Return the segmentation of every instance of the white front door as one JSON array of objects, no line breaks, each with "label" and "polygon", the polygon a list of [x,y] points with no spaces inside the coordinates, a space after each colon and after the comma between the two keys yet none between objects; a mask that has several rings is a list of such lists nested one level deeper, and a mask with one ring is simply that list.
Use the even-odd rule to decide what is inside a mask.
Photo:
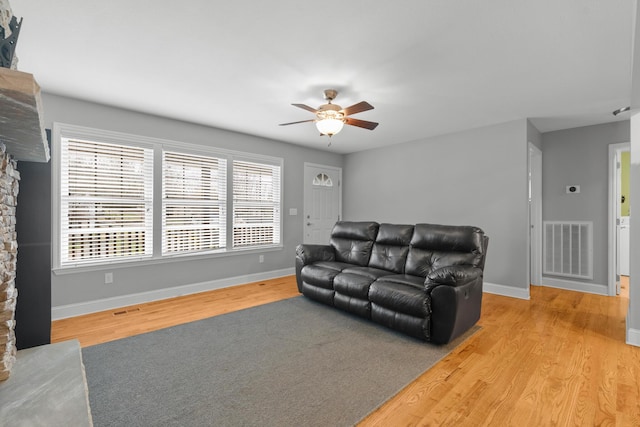
[{"label": "white front door", "polygon": [[328,244],[332,228],[341,217],[341,183],[342,169],[333,167],[305,163],[304,184],[304,221],[303,240],[305,244]]}]

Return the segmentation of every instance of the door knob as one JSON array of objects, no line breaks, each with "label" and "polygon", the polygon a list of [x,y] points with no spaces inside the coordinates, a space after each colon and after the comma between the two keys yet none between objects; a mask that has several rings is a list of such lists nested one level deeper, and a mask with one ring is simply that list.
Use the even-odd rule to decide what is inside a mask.
[{"label": "door knob", "polygon": [[307,226],[311,226],[312,225],[309,221],[307,224]]}]

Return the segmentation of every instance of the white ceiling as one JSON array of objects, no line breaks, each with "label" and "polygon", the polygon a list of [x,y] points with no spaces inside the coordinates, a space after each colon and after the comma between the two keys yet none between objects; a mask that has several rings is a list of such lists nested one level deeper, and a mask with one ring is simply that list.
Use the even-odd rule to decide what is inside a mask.
[{"label": "white ceiling", "polygon": [[[14,15],[25,18],[17,46],[20,70],[34,74],[43,91],[342,153],[353,152],[528,117],[541,132],[614,121],[611,111],[631,103],[632,30],[635,0],[363,0],[314,2],[297,0],[191,0],[187,1],[163,0],[10,0]],[[374,131],[348,126],[332,139],[332,146],[327,148],[327,137],[319,137],[312,122],[281,127],[277,124],[313,118],[313,114],[289,105],[298,102],[317,107],[324,102],[321,92],[328,87],[340,90],[336,103],[345,107],[365,99],[376,108],[353,117],[381,123]]]}]

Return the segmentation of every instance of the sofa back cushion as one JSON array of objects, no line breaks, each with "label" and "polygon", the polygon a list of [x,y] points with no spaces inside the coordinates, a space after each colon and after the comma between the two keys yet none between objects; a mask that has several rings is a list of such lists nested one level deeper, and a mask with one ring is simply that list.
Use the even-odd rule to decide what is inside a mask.
[{"label": "sofa back cushion", "polygon": [[380,224],[377,236],[375,243],[373,245],[369,266],[401,274],[405,273],[404,272],[410,242],[413,234],[414,225],[407,225]]},{"label": "sofa back cushion", "polygon": [[371,255],[371,251],[378,232],[379,224],[375,222],[358,222],[340,221],[335,224],[331,234],[330,245],[334,248],[336,261],[348,263],[363,266],[367,266]]},{"label": "sofa back cushion", "polygon": [[483,231],[477,227],[469,226],[452,226],[428,224],[417,224],[414,228],[405,269],[406,274],[426,277],[431,271],[449,265],[465,265],[480,266],[483,259]]}]

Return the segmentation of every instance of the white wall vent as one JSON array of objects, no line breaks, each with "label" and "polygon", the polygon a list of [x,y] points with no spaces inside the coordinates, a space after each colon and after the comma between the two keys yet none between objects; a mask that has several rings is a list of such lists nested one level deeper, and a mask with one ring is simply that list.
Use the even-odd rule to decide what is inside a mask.
[{"label": "white wall vent", "polygon": [[584,279],[593,279],[592,265],[593,253],[593,240],[592,233],[593,223],[577,221],[570,222],[554,221],[545,221],[543,235],[544,259],[543,274],[548,275],[563,276]]}]

